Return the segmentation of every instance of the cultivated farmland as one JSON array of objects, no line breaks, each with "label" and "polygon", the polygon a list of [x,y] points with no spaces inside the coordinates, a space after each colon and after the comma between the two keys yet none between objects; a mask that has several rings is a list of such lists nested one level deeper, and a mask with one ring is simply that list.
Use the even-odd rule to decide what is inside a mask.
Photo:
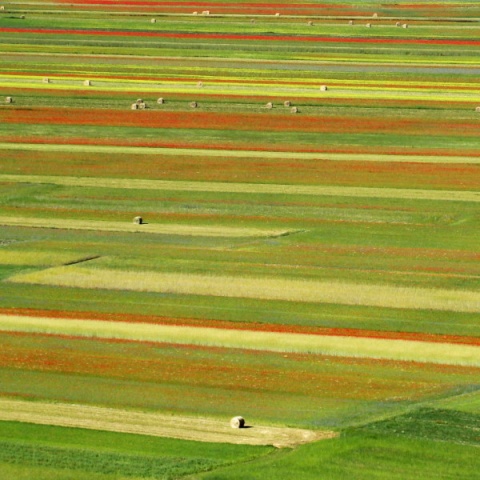
[{"label": "cultivated farmland", "polygon": [[[0,5],[0,439],[0,478],[50,480],[247,479],[480,479],[478,430],[480,407],[480,5],[456,0],[396,2],[388,0],[300,2],[110,0],[20,1]],[[230,418],[242,415],[248,428],[231,429]]]}]

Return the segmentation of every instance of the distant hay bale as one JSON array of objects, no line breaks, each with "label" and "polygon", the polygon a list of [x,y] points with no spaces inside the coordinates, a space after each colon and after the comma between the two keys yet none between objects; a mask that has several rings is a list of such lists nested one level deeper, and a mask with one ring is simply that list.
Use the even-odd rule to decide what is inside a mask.
[{"label": "distant hay bale", "polygon": [[279,14],[281,13],[277,12],[276,11],[275,16],[279,17],[281,15]]},{"label": "distant hay bale", "polygon": [[134,224],[138,224],[139,225],[143,224],[143,218],[140,216],[136,216],[135,218],[134,216],[133,222]]},{"label": "distant hay bale", "polygon": [[477,106],[475,110],[476,112],[480,113],[480,106]]},{"label": "distant hay bale", "polygon": [[0,6],[0,10],[3,11],[5,10],[5,8],[2,4],[2,6]]},{"label": "distant hay bale", "polygon": [[131,106],[132,111],[133,110],[137,110],[139,107],[137,103],[133,103]]},{"label": "distant hay bale", "polygon": [[203,83],[204,82],[200,81],[197,83],[197,87],[201,88],[202,86],[203,88]]},{"label": "distant hay bale", "polygon": [[272,102],[268,102],[265,106],[265,108],[270,109],[274,108],[273,107],[273,103]]},{"label": "distant hay bale", "polygon": [[298,107],[295,106],[291,108],[291,113],[294,113],[295,114],[299,112]]},{"label": "distant hay bale", "polygon": [[233,417],[230,421],[230,426],[233,428],[244,428],[245,424],[245,422],[244,418],[240,416],[235,416],[237,417]]},{"label": "distant hay bale", "polygon": [[371,23],[367,23],[366,26],[367,28],[371,28]]},{"label": "distant hay bale", "polygon": [[348,24],[351,26],[354,25],[354,21],[352,20],[350,20]]},{"label": "distant hay bale", "polygon": [[25,15],[21,15],[19,18],[21,19],[25,19]]},{"label": "distant hay bale", "polygon": [[136,103],[139,104],[144,103],[144,100],[140,98],[136,100]]},{"label": "distant hay bale", "polygon": [[156,19],[154,18],[152,18],[151,21],[152,24],[156,23]]},{"label": "distant hay bale", "polygon": [[378,14],[377,13],[373,13],[372,17],[374,18],[378,18]]},{"label": "distant hay bale", "polygon": [[287,101],[284,102],[284,106],[286,107],[290,107],[291,106],[291,102],[287,100]]},{"label": "distant hay bale", "polygon": [[405,29],[408,28],[408,24],[403,24],[402,27],[403,28]]},{"label": "distant hay bale", "polygon": [[396,22],[395,26],[398,27],[402,26],[401,25],[401,23],[400,22]]},{"label": "distant hay bale", "polygon": [[91,81],[89,80],[85,80],[83,83],[84,86],[91,86]]},{"label": "distant hay bale", "polygon": [[191,14],[195,16],[199,14],[197,13],[199,12],[195,11]]},{"label": "distant hay bale", "polygon": [[313,26],[313,20],[312,22],[311,20],[307,22],[308,26]]},{"label": "distant hay bale", "polygon": [[145,109],[147,108],[147,104],[144,102],[137,104],[138,105],[138,109]]},{"label": "distant hay bale", "polygon": [[165,103],[164,98],[161,97],[157,99],[157,104],[163,104]]},{"label": "distant hay bale", "polygon": [[251,19],[250,21],[253,25],[254,24],[256,23],[255,19]]},{"label": "distant hay bale", "polygon": [[13,103],[13,98],[9,96],[8,95],[5,99],[5,101],[8,105],[9,104]]},{"label": "distant hay bale", "polygon": [[321,87],[320,85],[320,91],[324,91],[324,92],[328,90],[328,87],[326,85],[322,85]]},{"label": "distant hay bale", "polygon": [[202,15],[206,16],[210,15],[210,11],[208,10],[204,10],[206,11],[202,11]]},{"label": "distant hay bale", "polygon": [[44,77],[42,81],[45,85],[46,84],[50,83],[50,79],[48,77],[45,77],[45,79]]},{"label": "distant hay bale", "polygon": [[197,108],[198,106],[197,102],[195,101],[194,101],[190,103],[190,107],[193,108]]}]

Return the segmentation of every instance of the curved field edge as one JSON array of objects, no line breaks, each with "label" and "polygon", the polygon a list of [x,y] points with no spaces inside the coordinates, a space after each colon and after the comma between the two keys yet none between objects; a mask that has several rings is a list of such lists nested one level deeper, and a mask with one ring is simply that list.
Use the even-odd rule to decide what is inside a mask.
[{"label": "curved field edge", "polygon": [[480,347],[471,345],[443,344],[418,341],[377,339],[356,337],[311,335],[290,333],[265,332],[199,327],[194,327],[103,321],[5,315],[0,315],[0,330],[7,331],[94,337],[178,344],[212,346],[280,352],[314,353],[350,357],[360,357],[468,366],[480,366]]}]

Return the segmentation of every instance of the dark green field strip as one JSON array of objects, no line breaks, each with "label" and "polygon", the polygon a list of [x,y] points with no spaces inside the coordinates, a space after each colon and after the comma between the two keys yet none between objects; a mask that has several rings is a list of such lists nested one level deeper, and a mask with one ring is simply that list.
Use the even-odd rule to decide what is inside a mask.
[{"label": "dark green field strip", "polygon": [[58,427],[42,426],[24,423],[0,422],[0,463],[4,463],[33,467],[60,469],[78,475],[92,474],[115,475],[115,478],[148,478],[163,479],[176,478],[217,468],[222,465],[246,461],[269,453],[272,449],[264,447],[251,447],[200,443],[143,436]]},{"label": "dark green field strip", "polygon": [[389,436],[378,436],[367,434],[359,434],[355,436],[322,442],[300,448],[291,454],[278,458],[265,459],[247,466],[240,472],[234,468],[227,468],[218,473],[213,472],[201,475],[201,479],[222,480],[240,480],[247,478],[254,480],[277,480],[279,471],[288,478],[301,478],[305,480],[316,480],[323,477],[332,480],[343,480],[347,478],[358,480],[404,480],[408,479],[425,480],[436,480],[440,478],[447,480],[478,480],[480,466],[478,447]]},{"label": "dark green field strip", "polygon": [[373,434],[396,435],[404,437],[426,440],[440,441],[465,445],[480,446],[480,415],[452,410],[441,410],[426,408],[421,409],[398,417],[394,417],[380,422],[376,422],[365,426],[362,430]]}]

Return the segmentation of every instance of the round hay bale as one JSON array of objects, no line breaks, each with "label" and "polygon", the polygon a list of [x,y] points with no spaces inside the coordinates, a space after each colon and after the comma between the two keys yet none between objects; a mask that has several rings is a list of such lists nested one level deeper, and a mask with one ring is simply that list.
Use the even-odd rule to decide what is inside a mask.
[{"label": "round hay bale", "polygon": [[197,108],[198,106],[197,102],[195,101],[194,101],[190,103],[190,107],[193,108]]},{"label": "round hay bale", "polygon": [[25,15],[21,15],[19,18],[21,19],[25,19]]},{"label": "round hay bale", "polygon": [[91,86],[91,81],[89,80],[85,80],[83,83],[84,86]]},{"label": "round hay bale", "polygon": [[273,103],[272,102],[268,102],[265,106],[265,108],[270,109],[274,108],[273,107]]},{"label": "round hay bale", "polygon": [[136,103],[134,103],[131,105],[131,109],[133,110],[137,110],[139,107],[140,106]]},{"label": "round hay bale", "polygon": [[351,26],[354,25],[354,21],[352,20],[350,20],[348,24]]},{"label": "round hay bale", "polygon": [[374,18],[378,18],[378,14],[377,13],[373,13],[372,17]]},{"label": "round hay bale", "polygon": [[138,224],[139,225],[143,224],[143,218],[140,216],[136,216],[135,218],[134,216],[133,222],[134,224]]},{"label": "round hay bale", "polygon": [[396,22],[395,26],[398,27],[402,26],[401,25],[401,23],[400,22]]},{"label": "round hay bale", "polygon": [[9,96],[8,95],[5,99],[5,101],[8,105],[9,104],[13,103],[13,98]]},{"label": "round hay bale", "polygon": [[0,10],[3,11],[5,10],[5,8],[2,4],[2,6],[0,6]]},{"label": "round hay bale", "polygon": [[291,108],[291,113],[294,113],[295,114],[299,112],[298,107],[295,106]]},{"label": "round hay bale", "polygon": [[324,92],[328,90],[328,87],[326,85],[322,85],[321,87],[320,85],[320,91],[324,91]]},{"label": "round hay bale", "polygon": [[195,11],[191,14],[195,16],[199,14],[197,13],[199,12]]},{"label": "round hay bale", "polygon": [[367,28],[371,28],[371,23],[367,23],[366,26]]},{"label": "round hay bale", "polygon": [[144,103],[144,100],[140,98],[136,100],[136,103],[139,104]]},{"label": "round hay bale", "polygon": [[254,24],[256,23],[255,19],[251,19],[250,21],[253,25]]},{"label": "round hay bale", "polygon": [[307,22],[308,26],[313,26],[313,20],[312,22],[311,20]]},{"label": "round hay bale", "polygon": [[480,106],[477,106],[475,109],[476,112],[479,113],[480,113]]},{"label": "round hay bale", "polygon": [[202,88],[203,87],[203,83],[204,82],[200,81],[197,83],[197,87]]},{"label": "round hay bale", "polygon": [[402,28],[407,29],[408,28],[408,24],[404,24],[403,23]]},{"label": "round hay bale", "polygon": [[157,104],[163,104],[165,103],[164,98],[161,97],[157,99]]},{"label": "round hay bale", "polygon": [[146,109],[147,107],[146,103],[144,102],[137,104],[139,110],[140,109]]},{"label": "round hay bale", "polygon": [[156,19],[154,18],[152,18],[151,21],[152,24],[156,23]]},{"label": "round hay bale", "polygon": [[44,78],[43,78],[42,82],[45,84],[49,84],[50,80],[50,79],[46,77]]},{"label": "round hay bale", "polygon": [[240,416],[235,416],[237,417],[233,417],[230,421],[230,426],[233,428],[242,428],[245,426],[245,422],[244,418]]},{"label": "round hay bale", "polygon": [[210,11],[206,10],[204,11],[202,11],[202,15],[206,16],[210,15]]},{"label": "round hay bale", "polygon": [[280,14],[281,13],[277,12],[276,11],[275,16],[279,17],[277,16],[280,16]]},{"label": "round hay bale", "polygon": [[291,106],[291,102],[288,100],[284,102],[284,106],[286,107],[290,107]]}]

